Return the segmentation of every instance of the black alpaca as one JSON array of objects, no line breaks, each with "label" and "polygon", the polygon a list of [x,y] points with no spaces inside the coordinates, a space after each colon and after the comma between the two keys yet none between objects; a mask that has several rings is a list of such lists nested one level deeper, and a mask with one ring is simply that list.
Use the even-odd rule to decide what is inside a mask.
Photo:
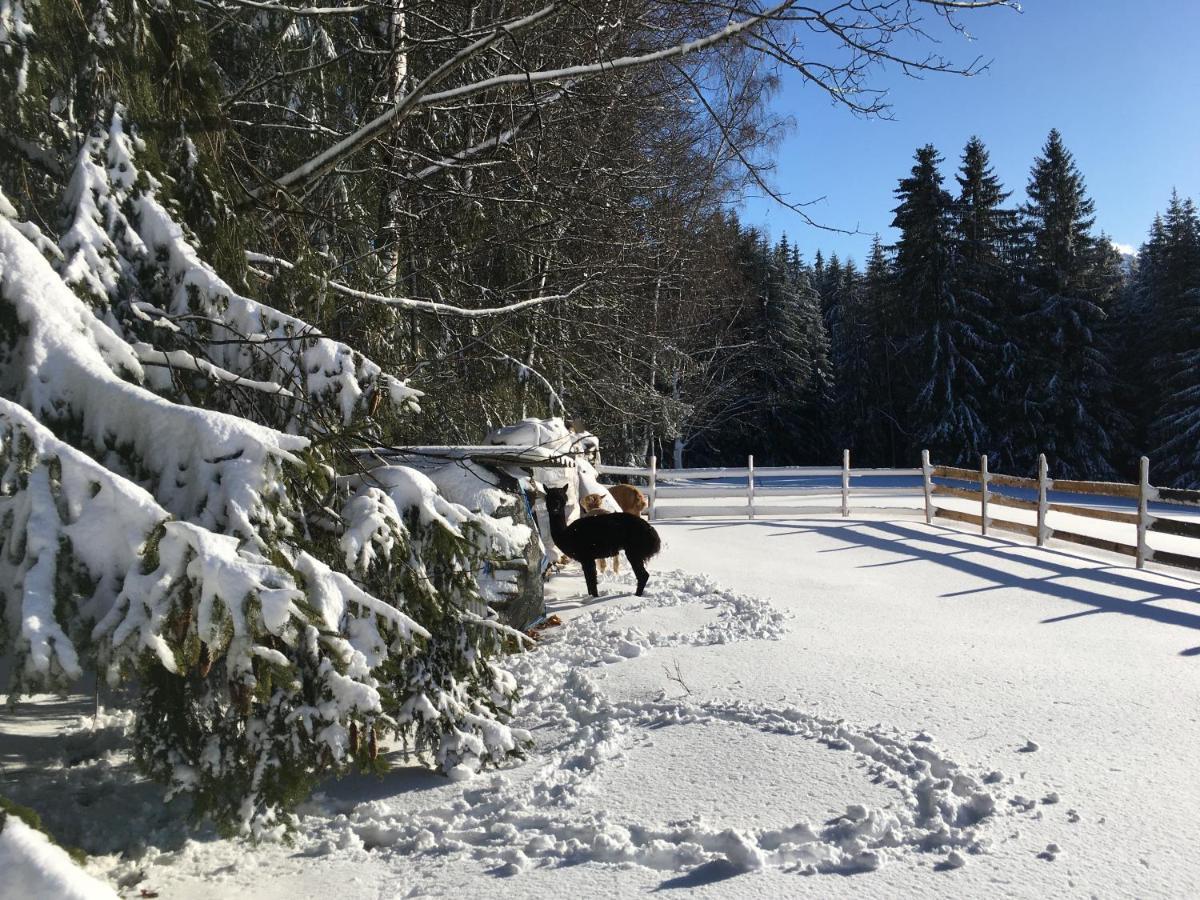
[{"label": "black alpaca", "polygon": [[598,596],[596,560],[624,552],[637,578],[636,595],[641,596],[650,576],[644,563],[659,552],[661,544],[657,531],[640,517],[622,512],[579,519],[568,525],[566,519],[567,488],[546,488],[546,504],[553,541],[563,553],[581,563],[589,594],[594,597]]}]

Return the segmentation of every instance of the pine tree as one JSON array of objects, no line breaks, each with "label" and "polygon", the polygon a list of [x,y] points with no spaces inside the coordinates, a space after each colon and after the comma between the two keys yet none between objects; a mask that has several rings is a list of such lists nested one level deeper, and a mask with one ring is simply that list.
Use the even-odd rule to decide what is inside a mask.
[{"label": "pine tree", "polygon": [[[15,100],[0,111],[0,133],[25,151],[0,162],[0,650],[13,660],[11,693],[67,686],[88,671],[129,687],[136,699],[135,755],[141,767],[227,830],[274,836],[286,826],[288,811],[325,775],[379,767],[378,739],[391,732],[443,770],[476,770],[518,754],[526,736],[505,726],[517,686],[494,660],[511,638],[485,604],[478,574],[490,562],[519,553],[529,530],[471,513],[442,499],[428,478],[399,466],[364,472],[350,451],[389,421],[414,414],[421,394],[354,350],[287,312],[245,295],[242,230],[223,200],[237,190],[216,173],[228,170],[224,142],[198,139],[219,112],[205,33],[191,4],[41,3],[24,8],[30,28],[0,67],[0,90]],[[276,278],[271,288],[314,298],[315,282]]]},{"label": "pine tree", "polygon": [[895,193],[900,201],[892,225],[900,230],[895,262],[895,287],[904,318],[904,337],[900,347],[900,372],[912,400],[906,415],[913,442],[909,454],[926,447],[935,459],[969,463],[987,444],[981,407],[984,381],[976,363],[986,345],[986,320],[976,306],[979,296],[960,291],[958,254],[953,231],[953,202],[943,187],[938,166],[942,159],[930,144],[918,149],[910,177],[902,179]]},{"label": "pine tree", "polygon": [[973,355],[975,366],[985,378],[979,388],[979,409],[987,425],[988,448],[997,464],[1007,464],[1011,456],[1006,450],[1009,414],[1012,404],[1008,393],[1012,382],[1002,374],[1016,357],[1011,336],[1016,287],[1012,272],[1012,245],[1017,237],[1015,212],[1002,206],[1009,196],[992,169],[987,149],[978,137],[972,137],[965,146],[956,180],[959,186],[954,212],[957,263],[955,277],[959,299],[965,313],[974,323],[980,342]]},{"label": "pine tree", "polygon": [[1193,202],[1173,192],[1166,214],[1157,222],[1149,245],[1143,252],[1146,261],[1139,277],[1150,304],[1150,373],[1159,390],[1149,435],[1156,477],[1166,483],[1192,488],[1200,486],[1200,313],[1200,217]]},{"label": "pine tree", "polygon": [[1018,325],[1021,363],[1019,378],[1023,392],[1012,422],[1014,463],[1029,471],[1039,450],[1045,453],[1055,475],[1100,478],[1112,477],[1113,429],[1111,366],[1102,331],[1112,295],[1103,273],[1103,257],[1092,231],[1094,204],[1087,196],[1084,180],[1057,130],[1052,131],[1034,164],[1027,187],[1028,202],[1021,209],[1028,233]]}]

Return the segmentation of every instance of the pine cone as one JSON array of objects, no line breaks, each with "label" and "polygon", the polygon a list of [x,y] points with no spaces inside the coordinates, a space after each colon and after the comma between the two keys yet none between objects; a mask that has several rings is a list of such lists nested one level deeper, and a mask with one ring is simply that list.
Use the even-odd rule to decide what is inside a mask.
[{"label": "pine cone", "polygon": [[351,721],[349,728],[349,735],[350,753],[355,756],[359,753],[359,734],[357,722]]},{"label": "pine cone", "polygon": [[369,732],[368,743],[368,753],[369,759],[373,761],[377,759],[379,754],[376,728],[372,726]]}]

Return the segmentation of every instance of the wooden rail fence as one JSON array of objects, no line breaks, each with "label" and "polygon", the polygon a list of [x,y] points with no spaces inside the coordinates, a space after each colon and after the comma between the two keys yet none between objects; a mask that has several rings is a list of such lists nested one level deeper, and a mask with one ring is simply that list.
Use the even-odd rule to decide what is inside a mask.
[{"label": "wooden rail fence", "polygon": [[[991,528],[1033,536],[1040,547],[1053,538],[1134,557],[1137,568],[1143,568],[1148,561],[1200,571],[1200,557],[1151,548],[1146,539],[1150,532],[1190,538],[1200,538],[1200,521],[1188,521],[1151,513],[1149,503],[1156,502],[1195,508],[1200,506],[1200,491],[1155,487],[1149,483],[1149,460],[1141,457],[1138,484],[1049,479],[1045,455],[1039,455],[1037,479],[989,472],[986,455],[981,456],[979,470],[931,464],[928,451],[922,451],[922,469],[926,523],[937,517],[979,526],[985,536]],[[1136,540],[1130,543],[1049,527],[1046,517],[1053,512],[1135,526]],[[1048,502],[1049,490],[1136,501],[1136,512],[1101,508],[1069,503]],[[1036,512],[1036,525],[996,518],[989,513],[992,505]],[[950,509],[933,502],[937,496],[979,502],[979,514]],[[993,486],[1030,489],[1036,492],[1036,502],[994,490]],[[936,483],[934,478],[975,485],[966,487]]]},{"label": "wooden rail fence", "polygon": [[[753,455],[749,456],[745,467],[730,468],[658,469],[656,457],[651,456],[647,467],[599,465],[598,472],[604,474],[645,478],[647,487],[648,513],[651,519],[711,516],[745,515],[752,520],[759,516],[791,516],[804,514],[840,512],[843,517],[850,515],[852,492],[851,478],[871,478],[920,477],[923,469],[851,469],[850,450],[844,450],[841,467],[756,467]],[[840,487],[820,486],[793,486],[770,484],[773,478],[840,478]],[[841,499],[838,506],[793,506],[773,505],[768,501],[821,496]],[[730,500],[730,505],[714,506],[663,506],[660,501],[685,499]],[[863,492],[872,496],[906,495],[912,497],[916,488],[910,487],[865,487]],[[718,479],[745,479],[745,485],[711,483]]]}]

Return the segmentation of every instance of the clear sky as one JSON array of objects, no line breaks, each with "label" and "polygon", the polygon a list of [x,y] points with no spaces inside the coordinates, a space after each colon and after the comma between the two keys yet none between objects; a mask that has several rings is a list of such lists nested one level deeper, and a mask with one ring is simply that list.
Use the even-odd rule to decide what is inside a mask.
[{"label": "clear sky", "polygon": [[863,262],[875,231],[888,243],[896,238],[889,226],[897,181],[908,173],[916,147],[932,142],[946,159],[942,170],[950,190],[964,143],[976,133],[988,147],[995,170],[1013,195],[1009,203],[1023,199],[1030,166],[1051,127],[1058,127],[1085,178],[1096,207],[1097,226],[1119,244],[1140,245],[1156,212],[1164,210],[1172,189],[1200,200],[1200,0],[1023,0],[1023,12],[988,10],[961,15],[973,41],[938,26],[942,54],[964,64],[978,55],[992,62],[988,71],[971,78],[932,74],[916,81],[891,68],[875,73],[874,86],[887,89],[894,121],[858,119],[789,72],[772,102],[776,111],[794,121],[776,150],[773,185],[794,202],[826,198],[808,209],[821,224],[865,232],[848,236],[807,227],[794,213],[768,199],[748,196],[741,210],[745,224],[765,227],[775,238],[785,231],[809,258],[818,247]]}]

